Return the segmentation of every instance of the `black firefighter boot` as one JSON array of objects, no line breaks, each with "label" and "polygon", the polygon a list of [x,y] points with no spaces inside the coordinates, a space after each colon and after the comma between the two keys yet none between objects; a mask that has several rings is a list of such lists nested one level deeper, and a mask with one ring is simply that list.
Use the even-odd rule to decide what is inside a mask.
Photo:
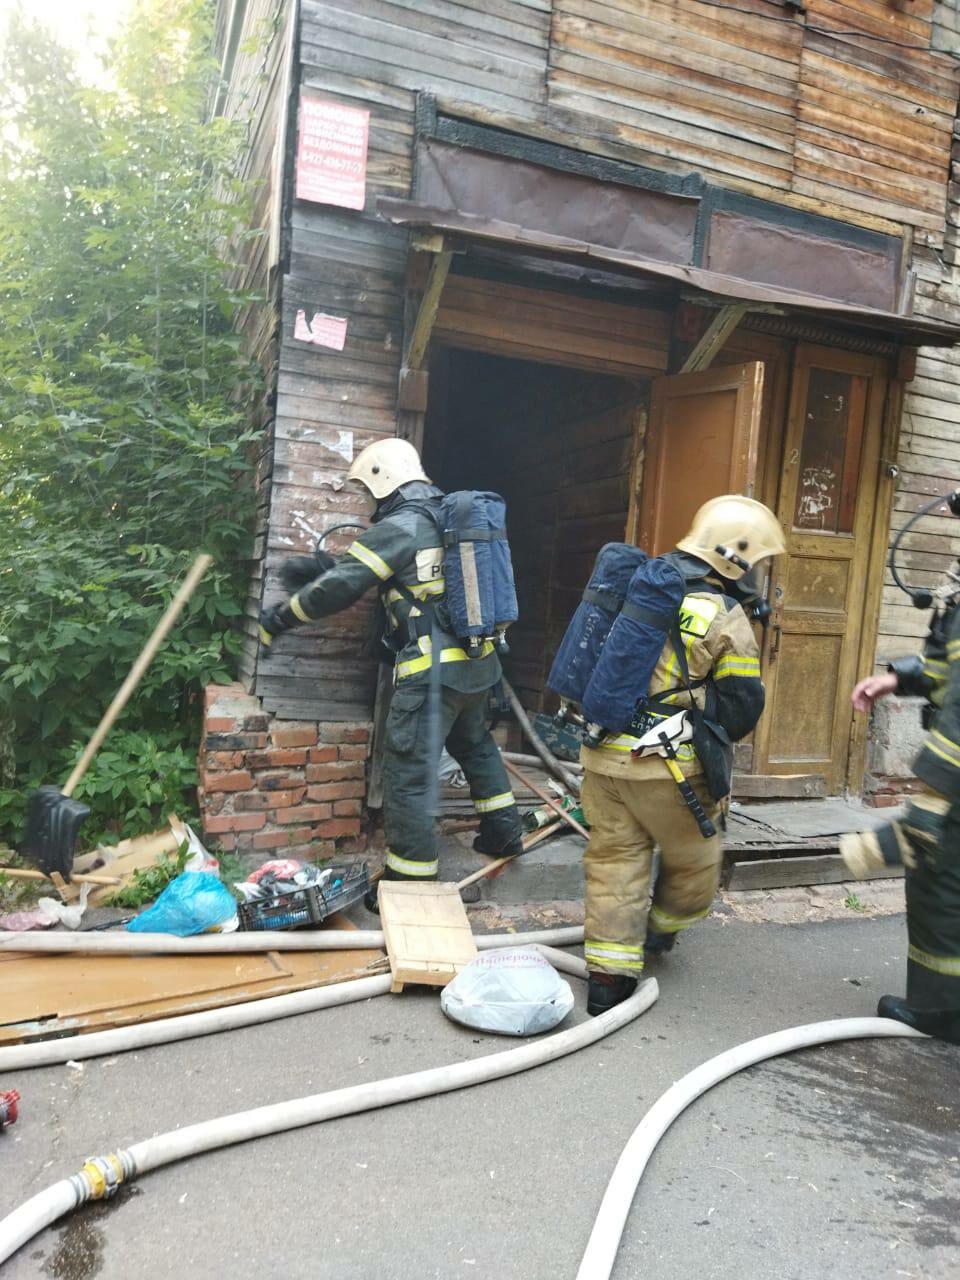
[{"label": "black firefighter boot", "polygon": [[885,995],[880,999],[877,1009],[878,1016],[899,1021],[928,1035],[953,1044],[960,1044],[960,1008],[936,1009],[922,1009],[911,1006],[906,999]]},{"label": "black firefighter boot", "polygon": [[637,988],[637,979],[631,976],[610,974],[592,970],[589,975],[587,1013],[591,1016],[596,1016],[610,1010],[630,997]]},{"label": "black firefighter boot", "polygon": [[648,928],[645,939],[644,948],[646,956],[658,957],[672,950],[676,943],[677,937],[677,932],[659,932]]},{"label": "black firefighter boot", "polygon": [[522,840],[522,831],[516,806],[512,806],[508,809],[499,811],[494,814],[481,816],[479,833],[473,842],[473,850],[489,857],[517,857],[525,852]]}]

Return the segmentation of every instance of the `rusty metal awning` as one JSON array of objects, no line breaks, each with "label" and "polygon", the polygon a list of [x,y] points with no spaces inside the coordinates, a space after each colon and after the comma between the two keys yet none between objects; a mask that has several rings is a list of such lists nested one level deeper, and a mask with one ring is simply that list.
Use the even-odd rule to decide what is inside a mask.
[{"label": "rusty metal awning", "polygon": [[783,310],[880,332],[887,337],[917,346],[950,346],[960,343],[960,327],[929,319],[845,303],[832,299],[723,274],[693,266],[668,263],[503,221],[382,196],[378,201],[379,215],[393,224],[483,243],[501,249],[512,249],[569,261],[588,262],[602,269],[679,285],[687,296],[699,295],[706,301],[719,306],[734,300],[762,310]]}]

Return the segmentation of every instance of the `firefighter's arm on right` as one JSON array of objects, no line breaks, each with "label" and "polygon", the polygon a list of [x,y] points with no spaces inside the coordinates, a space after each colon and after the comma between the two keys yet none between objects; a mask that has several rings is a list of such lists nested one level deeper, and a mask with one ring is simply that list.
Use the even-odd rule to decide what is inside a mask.
[{"label": "firefighter's arm on right", "polygon": [[381,586],[409,561],[415,550],[412,536],[391,521],[385,521],[380,525],[375,525],[349,546],[333,567],[302,588],[286,601],[263,611],[260,617],[260,636],[263,643],[269,645],[274,637],[295,627],[341,611],[351,606],[373,587]]},{"label": "firefighter's arm on right", "polygon": [[712,673],[717,702],[717,719],[733,741],[739,741],[754,729],[764,708],[765,693],[760,674],[760,654],[752,627],[743,609],[738,603],[724,615],[716,619],[705,639],[713,660]]},{"label": "firefighter's arm on right", "polygon": [[915,775],[931,788],[952,801],[960,800],[960,609],[955,609],[951,618],[946,645],[946,689],[941,707],[914,766]]}]

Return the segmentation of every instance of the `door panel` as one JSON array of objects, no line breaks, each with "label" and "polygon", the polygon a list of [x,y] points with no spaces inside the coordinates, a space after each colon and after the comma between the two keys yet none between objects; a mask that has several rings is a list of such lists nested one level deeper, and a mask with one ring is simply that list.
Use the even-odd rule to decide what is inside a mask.
[{"label": "door panel", "polygon": [[643,468],[642,495],[638,514],[632,511],[627,534],[652,555],[668,551],[689,529],[693,514],[706,500],[732,491],[752,495],[756,479],[757,452],[763,396],[763,362],[754,362],[665,377],[653,380]]},{"label": "door panel", "polygon": [[782,773],[812,772],[824,775],[829,793],[839,792],[846,774],[851,718],[849,697],[858,663],[872,522],[878,484],[879,442],[885,384],[882,361],[826,348],[801,346],[796,354],[778,511],[786,535],[787,553],[775,562],[772,618],[766,657],[767,707],[756,737],[755,766],[759,772]]}]

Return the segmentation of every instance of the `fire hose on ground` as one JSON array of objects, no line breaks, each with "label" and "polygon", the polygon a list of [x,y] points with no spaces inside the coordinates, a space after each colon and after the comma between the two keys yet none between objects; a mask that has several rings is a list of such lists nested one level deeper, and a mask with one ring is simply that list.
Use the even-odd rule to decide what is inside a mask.
[{"label": "fire hose on ground", "polygon": [[0,1222],[0,1264],[46,1227],[89,1200],[107,1198],[135,1178],[151,1170],[202,1152],[327,1120],[468,1087],[539,1066],[591,1045],[637,1018],[658,999],[657,981],[649,979],[627,1000],[601,1016],[521,1047],[480,1058],[262,1107],[210,1120],[158,1135],[122,1150],[89,1159],[77,1173],[36,1194]]},{"label": "fire hose on ground", "polygon": [[[326,1120],[487,1082],[552,1061],[598,1041],[644,1013],[659,997],[656,980],[646,980],[628,1000],[595,1019],[520,1048],[479,1059],[263,1107],[197,1124],[146,1140],[127,1149],[89,1159],[80,1171],[35,1195],[0,1222],[0,1264],[51,1223],[90,1200],[110,1197],[125,1183],[150,1170],[200,1152]],[[882,1018],[847,1018],[799,1026],[745,1042],[701,1064],[666,1091],[643,1118],[621,1154],[602,1201],[576,1280],[609,1280],[636,1189],[659,1140],[682,1111],[716,1084],[748,1067],[784,1053],[846,1039],[876,1037],[923,1037],[913,1028]],[[390,977],[386,975],[212,1012],[166,1020],[168,1026],[244,1010],[242,1025],[267,1019],[252,1016],[253,1010],[307,996],[323,997],[319,1008],[376,995],[389,987]],[[542,944],[577,930],[554,930],[532,935],[493,935],[478,941],[478,945],[495,946],[534,942],[556,967],[585,978],[586,963]],[[165,1025],[161,1022],[68,1040],[72,1057],[80,1039],[99,1042],[90,1053],[114,1051],[100,1046],[106,1037],[155,1030]],[[0,1068],[13,1064],[5,1053],[49,1048],[43,1044],[0,1050]],[[188,1030],[164,1040],[209,1032]]]},{"label": "fire hose on ground", "polygon": [[[392,980],[390,973],[340,982],[323,987],[240,1003],[222,1008],[137,1023],[130,1026],[25,1044],[0,1047],[0,1073],[80,1060],[208,1035],[368,999],[389,992]],[[569,945],[568,933],[574,932],[582,940],[582,929],[556,929],[527,934],[480,935],[476,939],[479,949],[535,944],[556,968],[580,977],[586,977],[586,962],[543,944],[554,942]]]}]

